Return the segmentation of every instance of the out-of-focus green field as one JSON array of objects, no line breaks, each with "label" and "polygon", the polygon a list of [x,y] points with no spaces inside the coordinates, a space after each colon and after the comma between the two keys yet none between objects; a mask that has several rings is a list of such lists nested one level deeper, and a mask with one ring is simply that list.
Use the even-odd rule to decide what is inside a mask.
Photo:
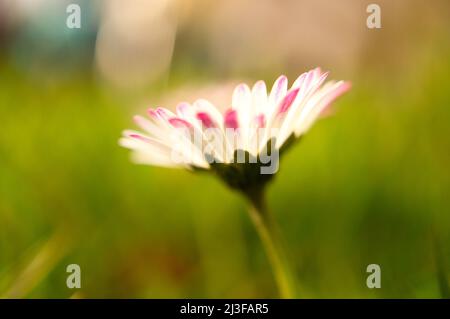
[{"label": "out-of-focus green field", "polygon": [[[246,213],[246,202],[208,174],[197,175],[183,171],[133,165],[129,160],[129,152],[116,144],[123,128],[133,127],[131,115],[144,109],[131,109],[135,104],[133,97],[124,97],[100,87],[92,76],[80,76],[50,85],[28,78],[6,63],[0,68],[0,297],[139,297],[276,297],[277,293],[266,257]],[[404,72],[362,72],[353,82],[353,90],[335,104],[336,114],[317,123],[306,137],[283,158],[280,171],[268,190],[270,207],[279,223],[296,272],[302,297],[350,298],[387,297],[449,297],[450,255],[450,66],[448,49],[427,53]],[[76,291],[66,288],[66,266],[72,263],[80,264],[82,272],[82,288]],[[373,263],[382,266],[382,289],[366,288],[366,266]],[[168,85],[166,94],[177,87]],[[291,78],[300,72],[291,69]],[[154,89],[155,98],[162,93]]]}]

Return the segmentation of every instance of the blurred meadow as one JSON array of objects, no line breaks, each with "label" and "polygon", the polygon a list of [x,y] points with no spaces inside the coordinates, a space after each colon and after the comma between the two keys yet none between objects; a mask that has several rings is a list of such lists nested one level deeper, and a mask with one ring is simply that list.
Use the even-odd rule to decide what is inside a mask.
[{"label": "blurred meadow", "polygon": [[[270,87],[279,74],[286,74],[292,82],[299,74],[317,66],[331,71],[331,78],[350,80],[354,88],[335,103],[333,115],[317,123],[309,133],[283,157],[279,172],[269,188],[269,206],[279,224],[295,270],[301,298],[450,298],[450,3],[444,0],[376,1],[382,8],[382,29],[366,28],[366,7],[371,1],[345,0],[256,1],[156,0],[110,1],[0,0],[0,298],[235,298],[278,297],[266,256],[248,217],[244,200],[210,175],[131,164],[128,151],[117,145],[122,129],[135,128],[132,116],[158,104],[172,109],[179,101],[207,98],[223,109],[230,105],[233,85],[241,81],[251,84],[263,78]],[[82,29],[66,28],[66,5],[77,2],[81,7]],[[73,263],[81,265],[81,289],[66,288],[66,266]],[[382,273],[382,289],[367,289],[368,264],[380,264]]]}]

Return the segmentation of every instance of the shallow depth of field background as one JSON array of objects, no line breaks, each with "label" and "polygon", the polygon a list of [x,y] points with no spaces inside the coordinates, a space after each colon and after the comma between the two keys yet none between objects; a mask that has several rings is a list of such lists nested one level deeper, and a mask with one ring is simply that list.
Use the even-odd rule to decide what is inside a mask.
[{"label": "shallow depth of field background", "polygon": [[[317,123],[306,137],[282,158],[281,169],[268,191],[270,207],[280,225],[294,267],[302,298],[379,298],[450,297],[450,6],[448,1],[374,1],[382,7],[382,30],[368,30],[366,24],[368,1],[261,1],[257,0],[197,1],[192,0],[112,1],[0,0],[0,297],[98,297],[177,298],[192,297],[277,297],[277,293],[265,254],[246,213],[246,203],[212,176],[131,164],[128,151],[117,146],[122,129],[135,127],[131,116],[159,104],[171,108],[181,101],[205,97],[224,109],[230,105],[233,86],[241,80],[252,84],[260,78],[272,83],[282,73],[292,81],[301,73],[318,65],[331,71],[331,78],[351,80],[354,88],[334,105],[334,115]],[[82,289],[72,291],[66,287],[66,265],[74,263],[82,266]],[[65,25],[67,3],[80,3],[83,28],[70,30]],[[367,264],[380,264],[382,271],[382,289],[366,288]]]}]

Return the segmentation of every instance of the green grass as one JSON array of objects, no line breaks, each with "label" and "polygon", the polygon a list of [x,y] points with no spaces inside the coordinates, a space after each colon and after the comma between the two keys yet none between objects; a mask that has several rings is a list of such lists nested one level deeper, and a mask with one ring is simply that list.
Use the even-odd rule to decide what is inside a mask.
[{"label": "green grass", "polygon": [[[246,213],[245,202],[210,175],[135,165],[129,163],[128,152],[116,145],[122,129],[132,126],[131,115],[139,110],[129,109],[134,103],[133,98],[116,98],[115,94],[101,88],[90,78],[81,76],[58,84],[47,85],[31,79],[9,66],[3,65],[0,80],[0,297],[70,297],[75,293],[66,287],[66,265],[78,263],[82,270],[82,288],[76,296],[92,297],[276,297],[277,293],[266,258]],[[408,73],[386,78],[363,73],[353,80],[353,90],[336,104],[337,114],[316,124],[309,134],[283,158],[280,171],[268,190],[270,207],[280,224],[304,297],[399,297],[448,297],[450,250],[450,141],[450,80],[448,54],[426,56]],[[382,266],[382,289],[369,290],[366,286],[366,267],[373,262]]]}]

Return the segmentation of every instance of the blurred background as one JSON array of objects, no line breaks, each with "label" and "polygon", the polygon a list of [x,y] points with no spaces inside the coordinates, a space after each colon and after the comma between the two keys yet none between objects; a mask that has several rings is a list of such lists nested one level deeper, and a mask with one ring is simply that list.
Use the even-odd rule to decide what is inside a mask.
[{"label": "blurred background", "polygon": [[[223,109],[230,105],[233,85],[243,80],[251,84],[260,78],[272,83],[281,73],[293,80],[301,73],[318,65],[331,72],[331,78],[350,80],[354,88],[335,104],[335,115],[317,123],[307,136],[283,158],[279,172],[269,189],[269,206],[280,225],[303,298],[450,298],[450,4],[447,0],[343,1],[319,0],[229,0],[223,1],[189,0],[64,0],[0,0],[0,297],[5,298],[124,298],[230,298],[277,297],[277,292],[264,251],[246,213],[246,202],[210,175],[131,164],[128,151],[117,146],[122,129],[133,128],[132,115],[159,104],[172,109],[179,101],[207,98]],[[74,263],[81,265],[81,289],[66,288],[66,265]],[[368,29],[366,7],[373,2],[380,5],[382,29]],[[67,6],[73,2],[81,7],[81,29],[66,27]],[[367,289],[368,264],[380,264],[382,289]]]}]

